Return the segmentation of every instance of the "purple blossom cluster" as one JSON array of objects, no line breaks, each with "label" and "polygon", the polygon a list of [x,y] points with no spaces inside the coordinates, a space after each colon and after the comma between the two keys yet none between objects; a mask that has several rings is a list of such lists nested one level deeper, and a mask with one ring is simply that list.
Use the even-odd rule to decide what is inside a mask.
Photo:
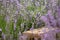
[{"label": "purple blossom cluster", "polygon": [[51,27],[49,26],[54,27],[58,27],[56,26],[60,27],[60,11],[59,9],[57,14],[56,12],[57,15],[55,16],[58,16],[56,20],[51,10],[48,10],[47,14],[43,16],[42,15],[40,19],[44,21],[45,22],[45,26]]}]

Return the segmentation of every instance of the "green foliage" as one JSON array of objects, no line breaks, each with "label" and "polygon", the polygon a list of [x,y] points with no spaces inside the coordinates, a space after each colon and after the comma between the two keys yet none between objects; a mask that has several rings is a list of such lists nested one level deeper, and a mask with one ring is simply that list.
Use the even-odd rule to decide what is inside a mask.
[{"label": "green foliage", "polygon": [[34,6],[27,6],[27,10],[32,11],[33,11],[37,8]]},{"label": "green foliage", "polygon": [[14,25],[13,21],[11,22],[10,23],[10,34],[13,34],[14,29]]},{"label": "green foliage", "polygon": [[2,31],[5,32],[6,23],[5,18],[5,16],[4,15],[0,15],[0,28],[2,28]]}]

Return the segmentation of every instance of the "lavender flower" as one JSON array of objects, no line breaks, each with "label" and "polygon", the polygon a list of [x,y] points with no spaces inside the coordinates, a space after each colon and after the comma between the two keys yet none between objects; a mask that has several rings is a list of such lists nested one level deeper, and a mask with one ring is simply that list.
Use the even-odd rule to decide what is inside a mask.
[{"label": "lavender flower", "polygon": [[49,20],[50,24],[52,27],[56,27],[56,20],[55,20],[53,15],[52,14],[51,10],[48,10],[48,11],[47,15],[46,15]]},{"label": "lavender flower", "polygon": [[41,16],[41,18],[40,19],[46,24],[44,25],[50,27],[50,24],[48,18],[45,16]]}]

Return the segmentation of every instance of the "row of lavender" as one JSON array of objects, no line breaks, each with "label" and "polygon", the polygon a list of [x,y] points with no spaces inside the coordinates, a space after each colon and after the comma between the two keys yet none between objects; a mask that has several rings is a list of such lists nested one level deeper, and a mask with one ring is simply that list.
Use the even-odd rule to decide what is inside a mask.
[{"label": "row of lavender", "polygon": [[[31,30],[35,28],[39,28],[45,26],[51,27],[52,26],[52,27],[55,27],[57,26],[60,27],[60,14],[59,14],[60,13],[60,9],[59,9],[59,0],[51,0],[51,1],[50,0],[0,0],[0,28],[2,29],[0,30],[1,32],[0,32],[2,35],[0,35],[0,40],[2,36],[2,40],[19,40],[20,36],[22,35],[22,32],[27,31],[27,30]],[[2,30],[2,31],[1,31]]]}]

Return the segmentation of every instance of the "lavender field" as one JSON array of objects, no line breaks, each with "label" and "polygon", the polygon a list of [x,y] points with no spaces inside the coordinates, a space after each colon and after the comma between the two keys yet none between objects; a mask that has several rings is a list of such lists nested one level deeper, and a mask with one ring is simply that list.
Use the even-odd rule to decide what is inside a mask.
[{"label": "lavender field", "polygon": [[45,27],[46,26],[47,27],[51,27],[55,28],[56,27],[60,28],[60,0],[0,0],[0,40],[20,40],[20,38],[23,34],[22,33],[26,31],[35,29]]}]

